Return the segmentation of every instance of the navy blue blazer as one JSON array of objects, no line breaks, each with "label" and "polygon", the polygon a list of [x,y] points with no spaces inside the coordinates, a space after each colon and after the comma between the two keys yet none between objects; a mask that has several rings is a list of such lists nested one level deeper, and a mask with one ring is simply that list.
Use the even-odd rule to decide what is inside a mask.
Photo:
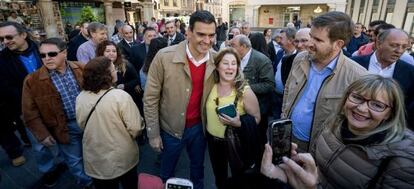
[{"label": "navy blue blazer", "polygon": [[132,46],[131,48],[130,55],[130,62],[135,68],[138,74],[143,65],[147,52],[146,50],[145,43],[140,43],[140,44]]},{"label": "navy blue blazer", "polygon": [[[407,113],[407,119],[408,125],[410,129],[414,129],[414,66],[402,60],[397,60],[394,70],[393,77],[400,85],[400,86],[404,93]],[[370,58],[372,54],[364,56],[362,56],[352,57],[352,61],[353,60],[368,70]]]},{"label": "navy blue blazer", "polygon": [[127,60],[131,62],[130,56],[131,52],[131,49],[133,45],[138,45],[138,43],[134,40],[133,39],[132,46],[129,45],[125,40],[125,39],[122,40],[116,45],[120,48],[121,52]]}]

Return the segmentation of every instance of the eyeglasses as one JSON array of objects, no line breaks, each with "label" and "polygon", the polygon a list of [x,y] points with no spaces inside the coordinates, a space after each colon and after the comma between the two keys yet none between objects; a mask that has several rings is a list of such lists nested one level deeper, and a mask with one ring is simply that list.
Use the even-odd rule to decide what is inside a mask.
[{"label": "eyeglasses", "polygon": [[367,102],[368,108],[376,112],[382,112],[386,110],[386,109],[391,107],[391,106],[376,100],[373,100],[365,98],[362,96],[355,93],[350,93],[348,97],[348,100],[352,102],[352,103],[359,104],[359,105],[364,103]]},{"label": "eyeglasses", "polygon": [[0,36],[0,42],[3,42],[5,38],[6,39],[9,41],[12,40],[18,35],[20,34],[16,34],[14,35],[7,35],[3,37],[4,36]]},{"label": "eyeglasses", "polygon": [[64,50],[57,52],[52,52],[54,51],[46,53],[41,53],[39,54],[41,58],[46,58],[46,54],[48,57],[56,57],[59,53],[63,51]]}]

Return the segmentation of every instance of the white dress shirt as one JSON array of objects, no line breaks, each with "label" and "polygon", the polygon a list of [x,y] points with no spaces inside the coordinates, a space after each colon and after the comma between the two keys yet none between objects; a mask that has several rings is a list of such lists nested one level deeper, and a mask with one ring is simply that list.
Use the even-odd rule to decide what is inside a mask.
[{"label": "white dress shirt", "polygon": [[251,55],[252,51],[252,49],[250,49],[242,59],[241,62],[241,70],[243,71],[244,69],[247,65]]},{"label": "white dress shirt", "polygon": [[189,49],[188,44],[186,46],[186,52],[189,59],[196,67],[198,67],[209,60],[209,52],[206,53],[205,57],[198,61],[193,57]]},{"label": "white dress shirt", "polygon": [[380,63],[379,63],[377,58],[376,55],[376,51],[371,55],[370,60],[368,70],[369,73],[373,74],[377,74],[383,76],[383,77],[392,78],[394,72],[395,66],[395,62],[388,66],[384,68],[383,69]]}]

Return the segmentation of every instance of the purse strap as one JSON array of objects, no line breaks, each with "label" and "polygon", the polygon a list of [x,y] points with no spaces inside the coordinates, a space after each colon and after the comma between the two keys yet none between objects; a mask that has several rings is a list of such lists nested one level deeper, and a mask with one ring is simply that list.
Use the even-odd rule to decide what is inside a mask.
[{"label": "purse strap", "polygon": [[96,108],[97,105],[106,94],[114,88],[111,88],[105,92],[97,101],[94,106],[89,113],[85,123],[85,129],[86,127],[88,122],[90,118],[90,117]]}]

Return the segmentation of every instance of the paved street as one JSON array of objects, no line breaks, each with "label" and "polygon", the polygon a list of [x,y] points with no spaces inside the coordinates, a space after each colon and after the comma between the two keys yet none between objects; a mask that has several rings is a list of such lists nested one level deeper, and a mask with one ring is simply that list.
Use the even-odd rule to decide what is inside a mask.
[{"label": "paved street", "polygon": [[[13,167],[5,152],[0,147],[0,172],[1,178],[0,185],[0,189],[43,189],[41,178],[41,174],[37,169],[34,155],[31,148],[26,148],[24,154],[26,158],[27,162],[23,165],[19,167]],[[157,155],[147,144],[140,147],[140,162],[138,166],[138,171],[139,173],[143,172],[157,175],[159,171],[159,164],[157,164]],[[74,189],[79,188],[76,184],[73,176],[66,170],[61,176],[57,184],[54,188],[59,189]],[[177,165],[176,172],[176,177],[189,178],[189,161],[186,153],[184,151]],[[208,155],[206,150],[205,169],[205,189],[214,189],[214,179]]]}]

